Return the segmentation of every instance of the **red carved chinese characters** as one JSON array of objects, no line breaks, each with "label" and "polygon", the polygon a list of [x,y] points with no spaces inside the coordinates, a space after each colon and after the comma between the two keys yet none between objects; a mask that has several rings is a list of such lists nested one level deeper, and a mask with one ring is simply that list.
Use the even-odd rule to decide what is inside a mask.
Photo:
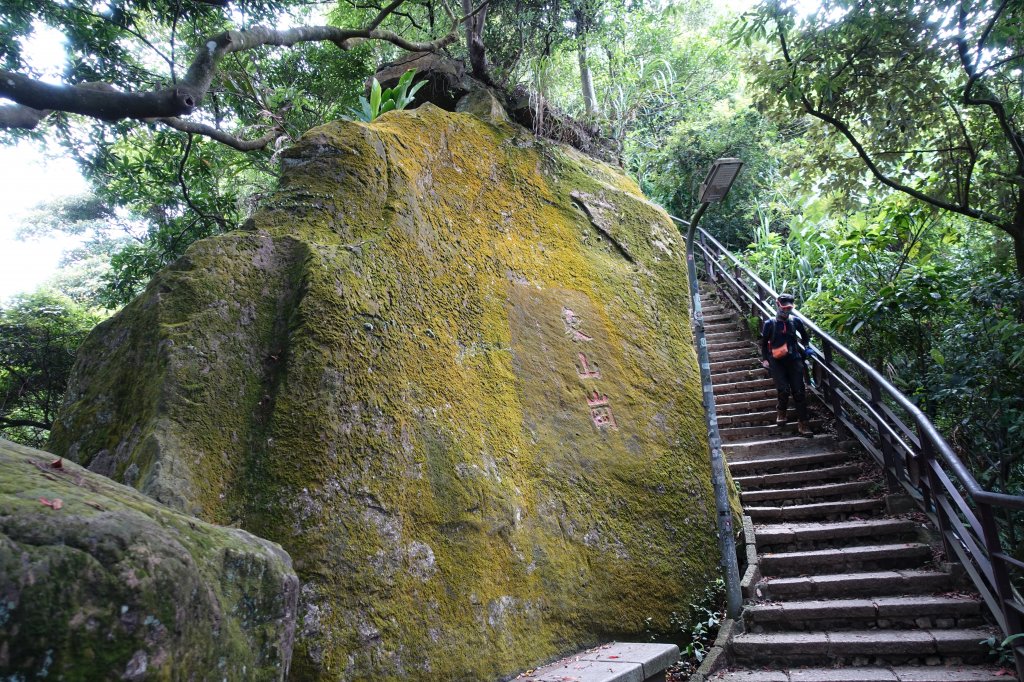
[{"label": "red carved chinese characters", "polygon": [[588,395],[587,400],[593,422],[599,429],[605,427],[617,429],[617,427],[610,406],[608,395],[600,394],[596,390]]},{"label": "red carved chinese characters", "polygon": [[582,379],[600,379],[601,375],[600,370],[595,366],[592,368],[585,354],[581,352],[577,354],[580,363],[577,369],[578,376]]},{"label": "red carved chinese characters", "polygon": [[[606,429],[617,429],[617,425],[613,416],[608,396],[595,391],[587,394],[587,401],[593,423],[599,430]],[[593,341],[593,337],[582,331],[583,321],[571,308],[563,307],[561,316],[565,326],[565,333],[576,343]],[[577,352],[578,364],[576,370],[580,380],[602,379],[600,369],[582,352]]]},{"label": "red carved chinese characters", "polygon": [[577,316],[574,311],[567,307],[563,307],[562,314],[562,318],[566,327],[566,334],[570,336],[574,342],[591,342],[593,338],[581,331],[582,319]]}]

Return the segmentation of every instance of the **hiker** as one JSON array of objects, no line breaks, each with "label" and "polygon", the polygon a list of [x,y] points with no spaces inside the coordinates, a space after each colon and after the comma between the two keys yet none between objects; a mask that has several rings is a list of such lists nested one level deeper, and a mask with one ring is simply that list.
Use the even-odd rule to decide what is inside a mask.
[{"label": "hiker", "polygon": [[777,424],[780,428],[786,426],[789,400],[793,396],[798,420],[798,432],[801,436],[810,437],[814,435],[809,427],[804,380],[805,369],[803,355],[798,343],[802,342],[805,347],[809,346],[810,337],[802,321],[791,315],[794,305],[794,295],[783,293],[776,298],[777,313],[775,318],[764,322],[760,340],[762,366],[768,369],[776,385],[778,400]]}]

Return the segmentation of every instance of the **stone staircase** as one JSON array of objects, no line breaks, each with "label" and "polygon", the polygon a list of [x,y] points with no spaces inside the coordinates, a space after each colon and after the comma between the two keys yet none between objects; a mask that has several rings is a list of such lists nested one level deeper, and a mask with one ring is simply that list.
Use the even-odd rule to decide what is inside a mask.
[{"label": "stone staircase", "polygon": [[1011,671],[997,667],[982,641],[994,635],[978,597],[954,577],[953,567],[939,563],[940,550],[921,513],[889,514],[879,471],[854,442],[835,432],[824,408],[808,393],[814,439],[798,437],[792,408],[789,425],[780,429],[775,423],[775,387],[760,364],[756,347],[734,311],[705,292],[702,296],[717,411],[726,459],[754,530],[757,564],[744,583],[745,608],[741,620],[719,638],[725,665],[694,677],[722,682],[875,682],[879,681],[998,682],[1016,678]]}]

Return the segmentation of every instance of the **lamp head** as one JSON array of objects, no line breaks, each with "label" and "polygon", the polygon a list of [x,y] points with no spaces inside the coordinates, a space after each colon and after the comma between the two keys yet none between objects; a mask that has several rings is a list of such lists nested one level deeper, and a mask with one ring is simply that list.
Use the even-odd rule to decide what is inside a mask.
[{"label": "lamp head", "polygon": [[713,164],[700,188],[699,203],[714,203],[722,200],[727,194],[743,165],[742,160],[735,158],[719,158]]}]

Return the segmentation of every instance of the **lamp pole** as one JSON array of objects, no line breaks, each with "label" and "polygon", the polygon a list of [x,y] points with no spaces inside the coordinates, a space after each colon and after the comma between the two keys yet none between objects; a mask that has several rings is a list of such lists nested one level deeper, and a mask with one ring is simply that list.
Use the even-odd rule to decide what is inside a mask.
[{"label": "lamp pole", "polygon": [[722,568],[725,580],[728,618],[735,619],[739,616],[742,604],[735,538],[726,482],[725,466],[714,398],[709,355],[704,327],[704,321],[697,280],[693,243],[697,224],[710,204],[721,200],[728,192],[742,165],[742,160],[731,158],[723,158],[715,161],[700,191],[699,205],[691,218],[686,238],[686,255],[690,295],[692,299],[692,322],[699,363],[703,394],[703,405],[707,424],[711,466],[711,472],[717,515],[718,536]]}]

